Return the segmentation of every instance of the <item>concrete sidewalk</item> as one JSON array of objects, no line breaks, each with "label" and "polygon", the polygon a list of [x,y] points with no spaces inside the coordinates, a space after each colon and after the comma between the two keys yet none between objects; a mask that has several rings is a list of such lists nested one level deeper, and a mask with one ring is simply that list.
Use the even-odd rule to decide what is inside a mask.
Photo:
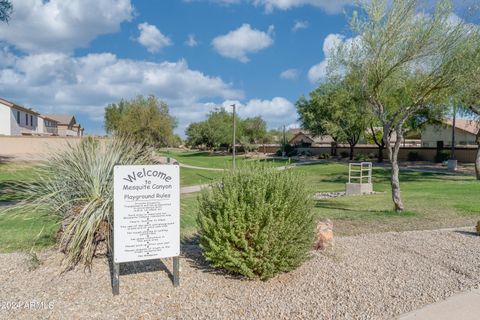
[{"label": "concrete sidewalk", "polygon": [[400,316],[396,319],[403,320],[428,320],[432,319],[437,320],[475,320],[480,319],[480,289],[476,289],[469,291],[460,293],[446,299],[446,300],[437,302],[419,309]]}]

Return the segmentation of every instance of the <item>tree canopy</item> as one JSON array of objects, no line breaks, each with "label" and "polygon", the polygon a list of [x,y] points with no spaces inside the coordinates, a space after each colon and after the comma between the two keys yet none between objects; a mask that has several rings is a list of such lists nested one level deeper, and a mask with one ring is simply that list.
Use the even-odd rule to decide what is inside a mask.
[{"label": "tree canopy", "polygon": [[[359,94],[367,102],[365,106],[374,114],[383,128],[383,139],[389,151],[389,158],[392,164],[392,199],[397,211],[405,209],[400,194],[398,154],[407,121],[423,110],[447,105],[449,91],[461,79],[466,77],[466,65],[462,62],[465,52],[477,50],[471,36],[479,31],[461,21],[451,21],[452,3],[447,0],[438,0],[433,13],[421,9],[422,0],[372,0],[362,2],[360,10],[353,13],[350,25],[355,37],[343,43],[332,55],[329,68],[356,80],[359,84]],[[391,139],[391,132],[395,132],[396,140],[392,146]]]},{"label": "tree canopy", "polygon": [[302,127],[309,130],[316,135],[330,135],[336,142],[341,143],[347,142],[350,146],[350,159],[353,159],[353,149],[367,128],[367,122],[369,118],[368,110],[364,107],[365,102],[359,95],[354,93],[358,90],[351,84],[347,78],[340,82],[333,79],[320,84],[318,88],[311,92],[309,99],[303,97],[298,100],[296,104],[299,117]]},{"label": "tree canopy", "polygon": [[13,11],[13,7],[10,1],[8,0],[0,0],[0,21],[3,22],[8,22]]},{"label": "tree canopy", "polygon": [[169,146],[175,143],[179,139],[172,133],[176,125],[176,120],[169,114],[169,110],[167,105],[153,96],[145,97],[141,95],[131,100],[122,100],[118,103],[109,104],[105,109],[105,128],[108,133],[112,133],[116,135],[126,135],[131,136],[140,142],[155,146]]},{"label": "tree canopy", "polygon": [[[188,145],[197,147],[204,146],[209,149],[224,145],[231,146],[233,129],[232,115],[223,108],[218,108],[209,113],[206,120],[190,124],[186,129],[187,141]],[[237,143],[241,144],[248,149],[253,148],[253,145],[263,142],[267,135],[266,122],[260,117],[256,117],[243,119],[236,115],[236,133]]]}]

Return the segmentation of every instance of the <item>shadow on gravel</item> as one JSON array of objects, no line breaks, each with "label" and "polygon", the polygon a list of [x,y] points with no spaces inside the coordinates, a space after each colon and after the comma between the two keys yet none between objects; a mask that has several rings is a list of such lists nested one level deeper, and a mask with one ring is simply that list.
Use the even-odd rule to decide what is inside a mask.
[{"label": "shadow on gravel", "polygon": [[[120,266],[120,270],[119,274],[120,276],[151,272],[156,272],[161,271],[166,272],[173,285],[173,274],[171,270],[165,264],[162,260],[158,259],[148,260],[131,262],[121,263]],[[113,275],[114,271],[113,262],[112,256],[109,256],[108,260],[110,277],[111,281],[112,291],[113,289]]]},{"label": "shadow on gravel", "polygon": [[457,231],[453,231],[456,233],[465,235],[473,237],[478,237],[478,234],[477,233],[472,231],[456,230]]},{"label": "shadow on gravel", "polygon": [[183,255],[190,265],[191,267],[202,271],[202,272],[215,274],[223,276],[230,279],[243,280],[249,280],[242,276],[238,274],[230,273],[222,269],[217,269],[210,267],[208,263],[203,256],[201,249],[199,245],[199,235],[195,235],[190,237],[186,238],[181,241],[181,250]]}]

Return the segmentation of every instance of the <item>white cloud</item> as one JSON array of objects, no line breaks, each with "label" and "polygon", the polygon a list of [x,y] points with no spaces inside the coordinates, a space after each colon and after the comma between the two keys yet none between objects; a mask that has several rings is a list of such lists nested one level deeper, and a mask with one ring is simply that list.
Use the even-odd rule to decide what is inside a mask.
[{"label": "white cloud", "polygon": [[[341,35],[337,34],[329,34],[325,39],[323,45],[323,52],[325,59],[319,63],[311,67],[308,72],[308,77],[311,83],[315,83],[321,80],[326,77],[327,73],[328,60],[331,55],[333,50],[335,50],[338,46],[344,42],[345,37]],[[351,41],[348,38],[347,41]]]},{"label": "white cloud", "polygon": [[177,132],[183,133],[186,122],[202,118],[206,112],[202,101],[211,101],[215,99],[243,99],[243,92],[234,88],[232,84],[226,83],[220,78],[206,75],[201,72],[189,68],[186,61],[168,62],[159,63],[121,59],[110,53],[92,54],[81,57],[73,57],[60,53],[34,54],[21,57],[15,56],[4,50],[1,55],[11,57],[7,60],[0,61],[0,96],[5,98],[34,108],[45,113],[71,113],[80,114],[100,123],[103,119],[104,108],[107,104],[118,101],[122,98],[130,99],[139,94],[147,95],[153,94],[167,102],[173,115],[179,117],[179,127]]},{"label": "white cloud", "polygon": [[263,6],[267,12],[271,12],[275,9],[282,10],[287,10],[292,8],[301,6],[308,5],[314,6],[322,9],[326,12],[330,14],[336,14],[341,13],[343,8],[347,5],[354,4],[355,0],[253,0],[254,4],[258,6]]},{"label": "white cloud", "polygon": [[270,128],[277,128],[283,125],[286,125],[296,121],[297,116],[296,109],[293,103],[283,97],[275,97],[270,100],[252,99],[243,104],[237,100],[225,100],[222,105],[226,110],[231,110],[231,106],[234,102],[237,108],[236,109],[241,117],[250,117],[261,116],[267,123]]},{"label": "white cloud", "polygon": [[309,24],[308,21],[295,21],[295,23],[293,27],[292,26],[292,31],[295,32],[301,29],[305,29],[308,28]]},{"label": "white cloud", "polygon": [[282,72],[281,71],[280,77],[281,79],[290,80],[294,80],[298,79],[299,75],[299,71],[298,69],[290,68],[292,69],[288,69]]},{"label": "white cloud", "polygon": [[89,42],[99,35],[112,33],[118,31],[122,22],[131,20],[133,12],[133,7],[129,0],[71,0],[67,1],[57,0],[46,1],[42,0],[12,0],[14,10],[9,24],[0,24],[0,40],[5,41],[26,52],[72,52],[75,48],[88,46]]},{"label": "white cloud", "polygon": [[193,34],[189,34],[187,40],[185,41],[185,45],[186,45],[190,47],[194,47],[198,45],[198,43],[195,38],[195,35]]},{"label": "white cloud", "polygon": [[218,36],[212,40],[212,44],[217,52],[221,55],[228,58],[236,59],[244,63],[249,61],[247,54],[257,52],[270,46],[274,43],[272,38],[274,27],[270,26],[267,32],[265,32],[251,28],[250,24],[244,24],[236,30],[231,31],[224,35]]},{"label": "white cloud", "polygon": [[164,47],[172,45],[171,39],[161,33],[161,32],[156,26],[149,24],[145,22],[138,25],[138,29],[140,30],[140,34],[137,40],[140,44],[144,46],[149,52],[154,53],[158,52]]},{"label": "white cloud", "polygon": [[[314,6],[322,9],[329,14],[336,14],[341,13],[343,8],[347,5],[351,5],[355,3],[356,0],[208,0],[211,2],[216,3],[222,5],[229,5],[243,3],[251,3],[256,6],[264,7],[264,8],[267,13],[271,13],[274,9],[281,10],[286,10],[297,7],[308,5]],[[184,0],[184,2],[190,2],[199,1],[201,0]]]}]

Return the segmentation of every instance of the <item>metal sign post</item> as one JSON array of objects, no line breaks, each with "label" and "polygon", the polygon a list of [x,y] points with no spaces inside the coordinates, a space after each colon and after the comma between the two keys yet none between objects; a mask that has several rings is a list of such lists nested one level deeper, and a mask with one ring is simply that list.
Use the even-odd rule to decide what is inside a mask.
[{"label": "metal sign post", "polygon": [[[174,258],[173,256],[173,283],[174,287],[178,287],[179,285],[179,279],[180,263],[179,256],[175,256]],[[167,157],[167,164],[170,164],[171,162],[171,158],[169,157]]]},{"label": "metal sign post", "polygon": [[168,164],[166,165],[138,165],[114,166],[114,220],[113,243],[113,261],[112,290],[114,295],[119,295],[120,269],[120,263],[166,258],[173,257],[173,283],[175,287],[179,285],[180,225],[180,172],[178,164]]}]

